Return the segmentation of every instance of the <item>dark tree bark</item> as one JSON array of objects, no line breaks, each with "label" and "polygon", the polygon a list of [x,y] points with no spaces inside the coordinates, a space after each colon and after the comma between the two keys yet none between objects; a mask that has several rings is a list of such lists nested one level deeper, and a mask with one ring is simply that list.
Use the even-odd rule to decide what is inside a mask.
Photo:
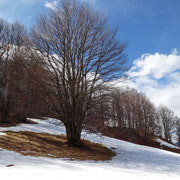
[{"label": "dark tree bark", "polygon": [[81,136],[82,129],[81,127],[76,125],[75,121],[67,121],[65,124],[66,130],[67,140],[67,144],[71,146],[79,146],[81,143],[81,138],[80,140]]}]

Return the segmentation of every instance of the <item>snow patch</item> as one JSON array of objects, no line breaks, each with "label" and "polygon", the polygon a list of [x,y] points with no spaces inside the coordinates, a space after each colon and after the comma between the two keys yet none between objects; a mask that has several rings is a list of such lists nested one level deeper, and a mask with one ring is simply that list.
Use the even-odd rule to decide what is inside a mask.
[{"label": "snow patch", "polygon": [[2,132],[0,132],[0,136],[6,135],[6,133]]},{"label": "snow patch", "polygon": [[164,146],[175,149],[180,149],[180,148],[176,146],[166,142],[158,138],[155,140],[160,143],[161,146]]}]

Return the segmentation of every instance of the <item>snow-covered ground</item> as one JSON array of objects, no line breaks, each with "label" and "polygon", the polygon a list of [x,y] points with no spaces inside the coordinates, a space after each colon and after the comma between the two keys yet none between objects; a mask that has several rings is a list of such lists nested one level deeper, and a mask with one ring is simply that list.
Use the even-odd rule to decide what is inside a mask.
[{"label": "snow-covered ground", "polygon": [[[12,179],[17,180],[25,179],[27,180],[31,179],[35,180],[58,179],[79,179],[77,180],[86,179],[104,179],[102,180],[111,179],[117,180],[121,179],[124,180],[137,178],[139,180],[143,179],[150,180],[162,180],[180,180],[180,155],[170,152],[126,142],[107,137],[103,137],[103,138],[93,134],[85,136],[86,138],[92,141],[101,143],[107,146],[116,148],[117,156],[114,157],[112,161],[101,162],[87,161],[80,161],[76,160],[72,161],[67,159],[54,159],[49,158],[39,157],[24,156],[11,151],[0,149],[0,175],[1,179],[6,180]],[[15,127],[5,128],[0,128],[0,132],[8,130],[15,131],[30,131],[46,133],[57,134],[64,134],[65,130],[63,126],[57,126],[57,121],[53,119],[49,119],[44,121],[40,120],[35,120],[39,124],[23,124],[19,126]],[[5,167],[11,164],[15,166]],[[83,137],[86,133],[84,131]]]},{"label": "snow-covered ground", "polygon": [[155,140],[160,143],[160,146],[165,146],[170,148],[179,149],[180,149],[180,147],[174,145],[166,142],[158,138]]}]

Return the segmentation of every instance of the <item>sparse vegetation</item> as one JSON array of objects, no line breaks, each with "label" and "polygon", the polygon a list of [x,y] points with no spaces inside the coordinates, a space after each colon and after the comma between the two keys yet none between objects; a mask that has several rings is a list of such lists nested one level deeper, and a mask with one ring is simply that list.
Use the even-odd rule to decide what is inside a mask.
[{"label": "sparse vegetation", "polygon": [[66,143],[66,137],[63,135],[53,135],[42,133],[29,132],[25,131],[19,132],[15,132],[7,131],[5,136],[0,136],[0,148],[6,149],[9,150],[14,151],[23,155],[38,156],[56,158],[67,158],[73,160],[73,159],[84,160],[89,160],[100,161],[111,160],[114,155],[115,157],[115,153],[111,150],[100,144],[89,142],[91,141],[84,140],[80,147],[75,147],[67,146]]}]

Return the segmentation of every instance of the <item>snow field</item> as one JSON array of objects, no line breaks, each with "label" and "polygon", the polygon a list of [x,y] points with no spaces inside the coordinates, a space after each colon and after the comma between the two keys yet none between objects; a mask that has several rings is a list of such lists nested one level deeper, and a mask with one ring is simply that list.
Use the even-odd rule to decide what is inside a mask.
[{"label": "snow field", "polygon": [[[15,152],[6,150],[0,149],[0,177],[6,180],[12,179],[17,180],[25,179],[28,180],[36,180],[63,179],[79,179],[77,180],[86,179],[88,180],[93,179],[101,179],[106,180],[113,179],[117,180],[120,179],[124,180],[137,178],[139,180],[143,179],[150,180],[180,180],[180,155],[170,152],[159,149],[138,145],[131,143],[107,137],[101,137],[94,134],[87,134],[86,139],[96,142],[101,143],[109,147],[114,147],[117,154],[112,161],[99,162],[89,161],[82,161],[76,160],[72,161],[67,159],[59,159],[39,157],[25,156],[19,154]],[[10,130],[11,131],[30,131],[42,133],[59,134],[65,134],[65,128],[61,125],[57,125],[59,121],[58,120],[49,118],[50,119],[44,120],[32,119],[39,124],[22,124],[16,127],[0,128],[0,135],[4,135],[4,131]],[[86,132],[83,133],[82,137],[85,136]],[[5,167],[9,165],[13,165],[14,166]]]}]

